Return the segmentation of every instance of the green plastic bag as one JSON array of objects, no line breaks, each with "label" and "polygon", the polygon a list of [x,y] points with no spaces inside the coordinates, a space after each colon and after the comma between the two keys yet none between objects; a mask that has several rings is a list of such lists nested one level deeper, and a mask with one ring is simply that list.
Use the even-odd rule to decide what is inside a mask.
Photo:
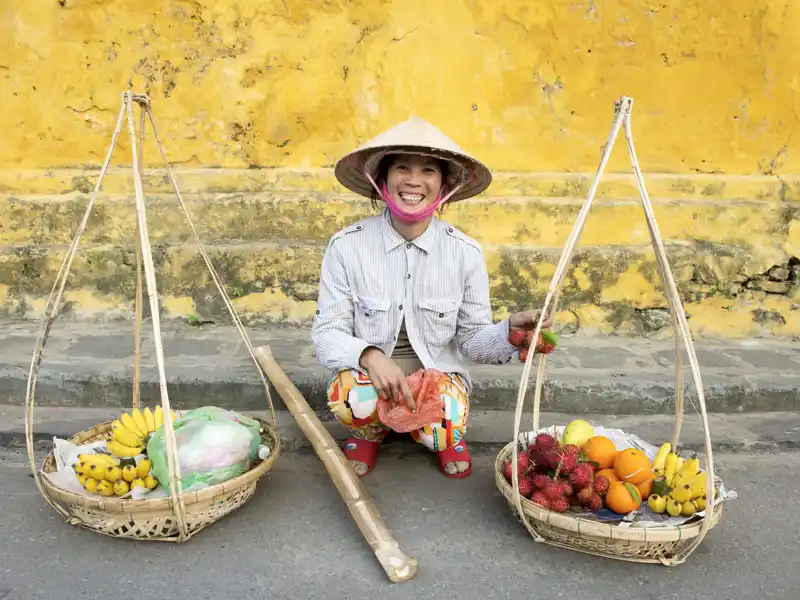
[{"label": "green plastic bag", "polygon": [[[181,472],[181,486],[183,491],[198,484],[215,485],[233,478],[246,472],[256,457],[261,440],[259,423],[249,417],[217,407],[210,406],[195,409],[176,419],[173,423],[176,441],[178,462]],[[152,462],[152,474],[165,489],[169,489],[169,471],[164,427],[162,425],[151,437],[147,445],[147,453]]]}]

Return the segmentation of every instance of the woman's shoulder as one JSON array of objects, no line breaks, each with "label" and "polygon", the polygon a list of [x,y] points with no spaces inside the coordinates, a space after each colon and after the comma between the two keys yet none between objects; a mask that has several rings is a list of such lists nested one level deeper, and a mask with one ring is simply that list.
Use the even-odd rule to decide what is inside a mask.
[{"label": "woman's shoulder", "polygon": [[473,251],[477,251],[478,254],[482,254],[483,250],[481,245],[478,241],[450,223],[441,219],[437,219],[437,226],[446,234],[445,239],[450,243]]},{"label": "woman's shoulder", "polygon": [[329,246],[338,241],[346,239],[353,235],[367,233],[375,231],[380,221],[380,215],[373,215],[356,221],[340,229],[329,238],[328,245]]}]

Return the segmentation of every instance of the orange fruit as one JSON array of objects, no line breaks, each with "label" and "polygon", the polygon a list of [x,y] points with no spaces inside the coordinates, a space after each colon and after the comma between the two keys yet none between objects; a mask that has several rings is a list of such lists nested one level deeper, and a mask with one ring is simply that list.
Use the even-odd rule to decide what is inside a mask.
[{"label": "orange fruit", "polygon": [[608,468],[596,471],[595,477],[599,476],[603,476],[609,480],[609,484],[621,480],[617,476],[613,468]]},{"label": "orange fruit", "polygon": [[619,479],[637,485],[653,477],[653,473],[650,460],[644,452],[634,448],[628,448],[618,453],[614,464],[614,471]]},{"label": "orange fruit", "polygon": [[605,500],[605,503],[608,508],[618,514],[626,514],[640,507],[642,502],[642,497],[637,487],[630,483],[617,481],[610,484]]},{"label": "orange fruit", "polygon": [[593,436],[586,441],[582,447],[582,449],[586,454],[589,461],[597,463],[597,469],[606,469],[614,466],[615,459],[618,452],[612,440],[604,436]]},{"label": "orange fruit", "polygon": [[654,475],[643,482],[636,485],[636,486],[640,493],[642,498],[649,498],[652,492],[654,483]]}]

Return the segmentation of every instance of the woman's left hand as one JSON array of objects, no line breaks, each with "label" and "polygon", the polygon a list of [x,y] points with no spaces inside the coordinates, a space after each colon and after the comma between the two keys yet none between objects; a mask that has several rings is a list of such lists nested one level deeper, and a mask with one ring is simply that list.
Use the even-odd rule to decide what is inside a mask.
[{"label": "woman's left hand", "polygon": [[[529,310],[512,314],[509,319],[509,326],[514,329],[533,330],[535,329],[539,319],[540,311],[534,310]],[[542,330],[552,327],[553,323],[553,319],[546,314],[542,324]]]}]

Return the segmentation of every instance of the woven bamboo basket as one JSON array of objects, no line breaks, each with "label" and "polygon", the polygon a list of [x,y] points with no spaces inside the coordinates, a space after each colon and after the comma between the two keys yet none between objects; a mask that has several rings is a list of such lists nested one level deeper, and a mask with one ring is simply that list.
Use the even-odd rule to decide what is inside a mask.
[{"label": "woven bamboo basket", "polygon": [[[541,431],[539,423],[542,389],[546,368],[547,354],[529,352],[526,358],[517,397],[513,440],[499,452],[494,465],[496,486],[507,500],[513,513],[537,542],[614,559],[671,566],[681,565],[696,550],[707,534],[721,519],[723,503],[715,500],[714,494],[708,494],[705,516],[679,526],[659,527],[630,527],[579,518],[573,515],[546,510],[520,495],[517,469],[512,469],[512,482],[508,484],[503,473],[504,461],[511,459],[515,465],[522,441]],[[620,128],[624,128],[630,158],[666,297],[675,334],[675,420],[671,441],[672,447],[678,447],[684,408],[684,392],[682,348],[686,349],[696,391],[705,438],[704,470],[709,491],[720,482],[715,476],[711,440],[701,375],[690,331],[635,152],[631,126],[632,99],[624,96],[614,104],[614,120],[600,163],[586,201],[579,213],[549,287],[533,336],[534,341],[538,338],[547,314],[555,314],[566,274],[601,178]],[[526,434],[520,435],[521,420],[534,354],[538,359],[533,399],[532,429]]]},{"label": "woven bamboo basket", "polygon": [[[26,441],[29,461],[37,487],[49,504],[70,524],[113,537],[149,541],[185,542],[210,525],[239,508],[253,497],[259,479],[270,471],[280,456],[281,442],[275,425],[275,413],[268,384],[246,332],[198,236],[171,171],[156,126],[148,95],[125,92],[110,147],[85,213],[60,269],[44,311],[29,374],[25,406]],[[140,404],[141,338],[143,291],[147,291],[153,329],[162,409],[165,416],[163,424],[169,477],[167,497],[138,499],[80,494],[57,486],[46,476],[56,471],[55,453],[51,451],[42,461],[41,470],[37,467],[33,442],[33,427],[36,383],[45,345],[58,311],[71,266],[113,154],[126,114],[130,132],[137,213],[137,277],[135,303],[135,348],[131,407],[138,409]],[[155,273],[148,233],[142,181],[142,153],[146,116],[149,120],[169,178],[198,248],[213,279],[261,377],[271,418],[269,422],[252,417],[260,426],[261,443],[271,450],[265,460],[254,460],[249,469],[241,475],[197,491],[183,492],[176,442],[166,378]],[[112,422],[105,422],[78,433],[69,440],[76,446],[108,438]],[[141,107],[138,142],[134,126],[133,104]]]}]

